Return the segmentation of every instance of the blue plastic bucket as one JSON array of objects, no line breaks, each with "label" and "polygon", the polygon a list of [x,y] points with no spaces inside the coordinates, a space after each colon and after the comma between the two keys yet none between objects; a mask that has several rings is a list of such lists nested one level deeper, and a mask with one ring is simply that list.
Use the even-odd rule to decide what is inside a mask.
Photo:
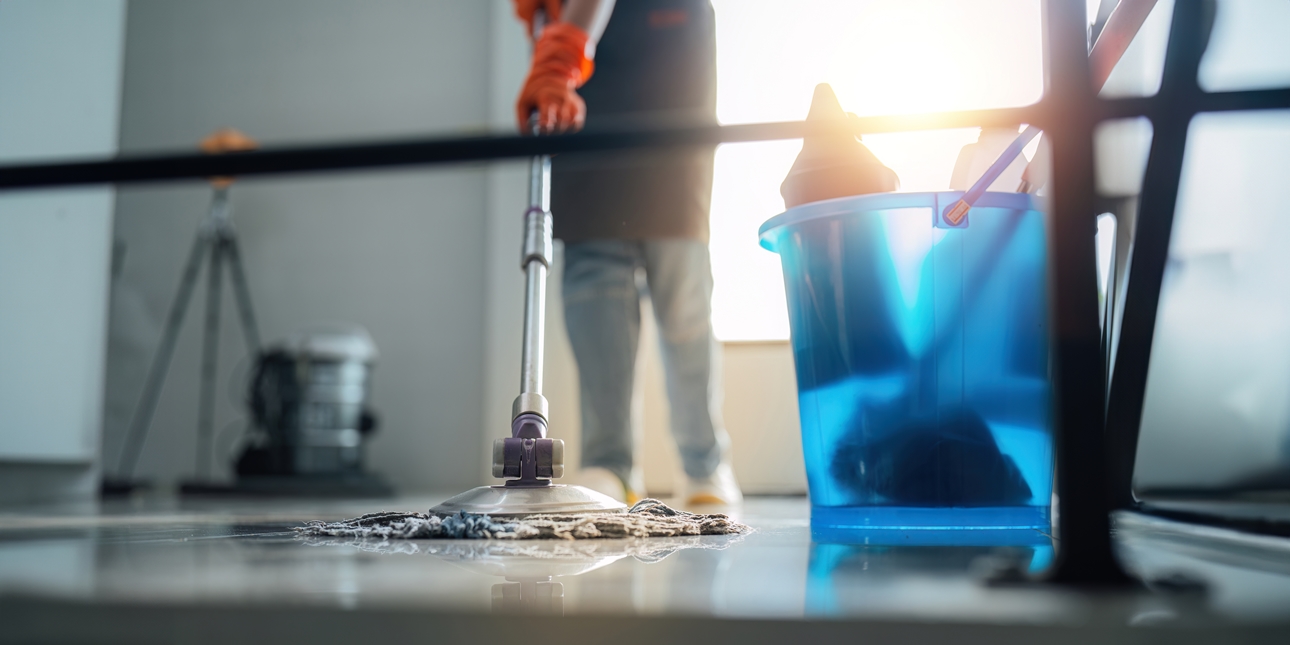
[{"label": "blue plastic bucket", "polygon": [[1048,529],[1052,476],[1045,219],[1038,199],[1023,193],[986,193],[957,227],[937,215],[961,196],[958,192],[888,193],[829,200],[798,206],[767,221],[759,231],[762,246],[781,255],[797,378],[802,435],[815,531],[862,528],[881,531],[920,528],[955,529]]}]

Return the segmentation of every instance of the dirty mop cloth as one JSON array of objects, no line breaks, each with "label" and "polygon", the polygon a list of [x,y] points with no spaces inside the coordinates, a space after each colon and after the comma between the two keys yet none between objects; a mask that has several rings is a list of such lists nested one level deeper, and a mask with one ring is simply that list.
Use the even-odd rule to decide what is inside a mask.
[{"label": "dirty mop cloth", "polygon": [[549,539],[564,540],[745,534],[752,529],[721,514],[698,514],[672,509],[658,500],[646,499],[637,503],[626,513],[552,514],[513,518],[498,518],[462,512],[448,516],[421,513],[379,512],[337,522],[313,521],[293,530],[304,536],[365,537],[388,539],[469,539],[524,540]]}]

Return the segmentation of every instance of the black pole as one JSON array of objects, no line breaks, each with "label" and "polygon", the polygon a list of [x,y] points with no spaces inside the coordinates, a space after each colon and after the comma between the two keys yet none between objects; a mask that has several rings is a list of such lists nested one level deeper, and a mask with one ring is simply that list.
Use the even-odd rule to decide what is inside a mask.
[{"label": "black pole", "polygon": [[[690,125],[667,122],[633,121],[595,130],[552,136],[475,136],[324,145],[270,150],[241,151],[215,155],[192,153],[130,157],[20,166],[0,166],[0,189],[100,183],[126,183],[165,180],[395,167],[413,165],[471,162],[555,154],[689,145],[710,146],[714,144],[803,138],[808,132],[836,128],[802,121],[729,125]],[[1041,122],[1041,106],[934,114],[861,117],[848,124],[859,132],[885,132]]]},{"label": "black pole", "polygon": [[[1183,166],[1187,132],[1193,113],[1179,110],[1160,114],[1153,119],[1153,136],[1142,188],[1115,365],[1109,398],[1107,421],[1112,477],[1111,501],[1116,507],[1129,508],[1136,503],[1132,490],[1132,481],[1160,292],[1167,261],[1179,185]],[[1197,73],[1212,27],[1215,8],[1212,1],[1199,1],[1175,3],[1159,99],[1176,105],[1190,105],[1202,94],[1197,82]]]},{"label": "black pole", "polygon": [[1078,585],[1124,585],[1131,581],[1114,557],[1110,531],[1104,439],[1104,370],[1100,345],[1095,238],[1096,229],[1094,168],[1092,135],[1097,115],[1097,100],[1090,81],[1084,3],[1067,0],[1048,0],[1044,6],[1048,69],[1047,97],[1053,104],[1055,118],[1046,131],[1052,140],[1053,162],[1050,221],[1048,229],[1054,398],[1052,415],[1056,444],[1059,547],[1055,566],[1048,576],[1051,582]]},{"label": "black pole", "polygon": [[[646,123],[547,137],[509,136],[477,136],[438,138],[408,138],[382,142],[338,143],[211,155],[180,153],[22,165],[0,166],[0,190],[94,184],[120,184],[230,176],[243,176],[353,170],[526,158],[538,155],[619,150],[685,145],[707,145],[800,138],[814,128],[802,121],[718,126],[681,126],[665,123]],[[849,125],[856,134],[925,130],[942,128],[1004,126],[1031,123],[1048,130],[1065,110],[1048,98],[1028,107],[946,113],[860,117]],[[1160,97],[1095,100],[1084,107],[1100,119],[1139,116],[1156,117],[1174,112],[1219,111],[1290,108],[1290,88],[1201,94],[1188,104],[1168,103]]]}]

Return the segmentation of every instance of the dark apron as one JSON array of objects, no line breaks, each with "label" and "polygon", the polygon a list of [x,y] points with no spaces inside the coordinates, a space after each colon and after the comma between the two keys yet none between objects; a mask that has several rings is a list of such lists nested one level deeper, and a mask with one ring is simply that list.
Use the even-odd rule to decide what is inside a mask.
[{"label": "dark apron", "polygon": [[[642,119],[664,119],[680,124],[714,124],[716,83],[714,14],[709,0],[618,0],[608,26],[596,49],[594,76],[578,91],[587,104],[587,130],[625,126]],[[707,241],[714,147],[704,146],[603,153],[565,154],[553,159],[551,195],[556,237],[572,242],[602,239],[643,239],[688,238]]]}]

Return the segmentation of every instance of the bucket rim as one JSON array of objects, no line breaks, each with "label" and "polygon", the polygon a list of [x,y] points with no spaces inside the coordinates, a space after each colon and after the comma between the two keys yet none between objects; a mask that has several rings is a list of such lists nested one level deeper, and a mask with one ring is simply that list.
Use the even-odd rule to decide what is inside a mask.
[{"label": "bucket rim", "polygon": [[[758,233],[760,244],[765,249],[776,252],[772,233],[780,228],[813,220],[868,211],[890,210],[900,208],[936,208],[941,204],[948,204],[959,199],[966,191],[935,191],[931,192],[899,192],[879,193],[828,199],[796,206],[770,218],[760,226]],[[1046,211],[1046,198],[1032,194],[1012,192],[984,192],[973,207]]]}]

